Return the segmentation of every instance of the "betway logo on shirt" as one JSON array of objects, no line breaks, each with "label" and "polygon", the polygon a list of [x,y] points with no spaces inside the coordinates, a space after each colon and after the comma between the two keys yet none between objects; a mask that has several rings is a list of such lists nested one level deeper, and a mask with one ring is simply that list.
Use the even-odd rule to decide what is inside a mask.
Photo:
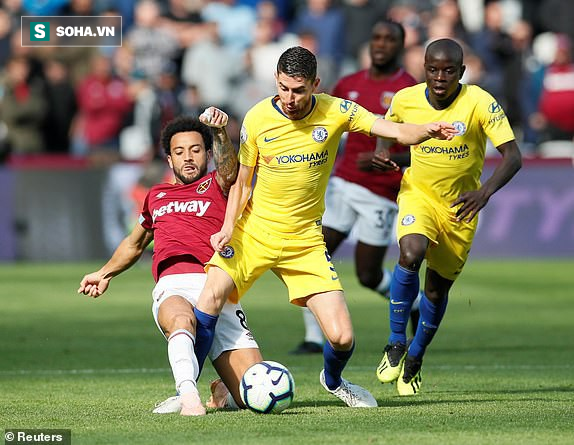
[{"label": "betway logo on shirt", "polygon": [[154,210],[152,216],[154,223],[157,217],[174,212],[181,213],[194,213],[200,217],[204,215],[211,204],[211,201],[194,200],[190,201],[173,201],[159,208]]}]

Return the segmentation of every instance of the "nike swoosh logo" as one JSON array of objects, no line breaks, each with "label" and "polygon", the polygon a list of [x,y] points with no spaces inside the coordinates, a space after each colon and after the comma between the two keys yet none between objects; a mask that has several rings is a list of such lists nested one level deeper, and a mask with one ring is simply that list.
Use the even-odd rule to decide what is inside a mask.
[{"label": "nike swoosh logo", "polygon": [[396,304],[394,305],[398,304],[400,304],[403,302],[399,301],[398,301],[391,299],[390,302],[392,304]]},{"label": "nike swoosh logo", "polygon": [[338,280],[338,276],[336,275],[333,276],[333,274],[331,278],[334,282],[334,280]]},{"label": "nike swoosh logo", "polygon": [[270,138],[264,137],[264,142],[270,142],[279,138],[279,135],[278,137],[274,137]]}]

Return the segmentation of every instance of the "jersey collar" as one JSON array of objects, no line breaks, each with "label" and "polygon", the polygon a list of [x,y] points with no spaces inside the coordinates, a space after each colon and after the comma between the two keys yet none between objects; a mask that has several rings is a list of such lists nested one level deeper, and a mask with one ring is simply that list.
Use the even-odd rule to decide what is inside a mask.
[{"label": "jersey collar", "polygon": [[[462,88],[462,84],[459,83],[456,91],[445,103],[445,105],[441,110],[448,108],[456,99],[460,93]],[[425,96],[427,100],[427,101],[431,107],[435,108],[430,101],[429,90],[427,86],[425,89]]]},{"label": "jersey collar", "polygon": [[[286,116],[278,105],[277,102],[278,95],[275,96],[271,98],[272,106],[282,115],[288,119],[289,119],[287,115]],[[316,98],[314,94],[312,97],[312,105],[308,113],[300,119],[300,120],[305,118],[310,115],[313,111],[315,107],[316,103]]]}]

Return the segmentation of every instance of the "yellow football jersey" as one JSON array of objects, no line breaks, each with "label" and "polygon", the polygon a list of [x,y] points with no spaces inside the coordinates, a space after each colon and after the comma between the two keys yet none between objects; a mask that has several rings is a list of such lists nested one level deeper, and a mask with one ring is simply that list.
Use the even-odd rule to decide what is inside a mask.
[{"label": "yellow football jersey", "polygon": [[244,165],[255,167],[257,178],[253,193],[239,222],[247,231],[262,230],[278,235],[292,237],[305,237],[317,232],[324,209],[324,196],[329,177],[333,167],[342,133],[348,131],[369,134],[377,116],[351,101],[324,94],[317,94],[312,97],[313,106],[309,114],[298,120],[291,120],[284,115],[273,97],[266,98],[249,110],[244,119],[241,131],[241,142],[238,161]]},{"label": "yellow football jersey", "polygon": [[437,121],[445,121],[453,124],[459,133],[451,141],[430,139],[416,146],[411,146],[411,165],[406,171],[402,181],[401,190],[416,187],[435,200],[448,206],[464,191],[477,190],[480,186],[480,178],[484,163],[487,136],[496,147],[515,138],[503,109],[489,93],[475,85],[463,85],[457,97],[451,105],[443,110],[435,110],[427,99],[426,84],[423,83],[400,90],[394,97],[386,119],[398,122],[406,122],[420,124]]}]

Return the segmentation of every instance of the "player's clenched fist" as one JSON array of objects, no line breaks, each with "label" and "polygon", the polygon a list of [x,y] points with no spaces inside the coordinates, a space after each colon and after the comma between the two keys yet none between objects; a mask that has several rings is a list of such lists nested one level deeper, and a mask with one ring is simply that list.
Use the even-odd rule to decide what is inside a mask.
[{"label": "player's clenched fist", "polygon": [[221,128],[226,126],[228,122],[228,115],[221,110],[212,106],[205,109],[203,113],[199,116],[199,120],[206,125],[216,128]]}]

